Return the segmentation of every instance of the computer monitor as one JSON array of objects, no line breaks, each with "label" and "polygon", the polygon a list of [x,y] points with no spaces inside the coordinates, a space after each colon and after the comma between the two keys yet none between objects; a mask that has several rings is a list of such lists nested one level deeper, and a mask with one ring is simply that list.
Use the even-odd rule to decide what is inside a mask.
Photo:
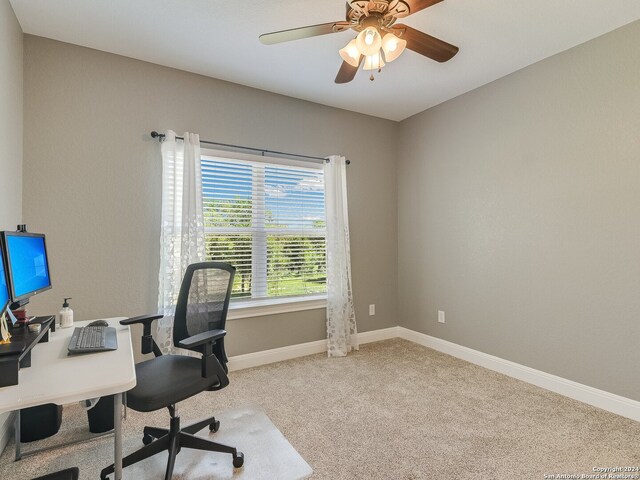
[{"label": "computer monitor", "polygon": [[8,288],[7,279],[7,273],[4,260],[3,255],[0,254],[0,316],[4,314],[10,302],[10,296]]},{"label": "computer monitor", "polygon": [[25,232],[3,232],[3,242],[7,271],[8,286],[11,299],[14,305],[18,306],[25,305],[30,297],[47,290],[51,288],[51,284],[45,239],[45,235]]}]

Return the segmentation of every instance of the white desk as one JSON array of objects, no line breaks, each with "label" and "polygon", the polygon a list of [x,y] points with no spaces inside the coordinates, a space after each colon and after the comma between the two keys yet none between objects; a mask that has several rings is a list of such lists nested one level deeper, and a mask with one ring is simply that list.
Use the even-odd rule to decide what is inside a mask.
[{"label": "white desk", "polygon": [[[119,325],[120,318],[107,319],[109,325],[117,328],[118,347],[117,351],[67,356],[67,346],[74,328],[59,328],[49,334],[49,342],[37,344],[32,350],[31,367],[19,370],[19,385],[0,388],[0,413],[50,403],[62,405],[107,395],[115,394],[114,411],[114,448],[115,480],[120,480],[122,476],[122,450],[121,446],[122,394],[136,385],[135,367],[129,327]],[[74,327],[88,325],[89,321],[74,323]]]}]

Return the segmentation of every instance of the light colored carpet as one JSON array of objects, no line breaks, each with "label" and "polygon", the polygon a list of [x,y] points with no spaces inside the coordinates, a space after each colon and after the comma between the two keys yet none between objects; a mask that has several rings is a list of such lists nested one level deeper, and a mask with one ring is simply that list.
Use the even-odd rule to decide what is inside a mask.
[{"label": "light colored carpet", "polygon": [[[220,392],[205,392],[179,405],[184,424],[210,413],[253,404],[260,405],[278,429],[314,470],[313,479],[341,480],[354,479],[543,479],[545,474],[590,474],[594,467],[640,466],[640,424],[403,340],[397,339],[366,345],[346,358],[328,360],[325,355],[316,355],[232,373],[230,386]],[[95,479],[103,465],[109,462],[110,441],[105,438],[80,447],[72,447],[36,457],[40,465],[83,465],[83,479]],[[125,426],[125,453],[141,445],[141,430],[144,425],[165,426],[167,421],[166,411],[142,414],[130,411]],[[11,462],[12,444],[0,458],[0,478],[22,479],[22,467]],[[64,428],[86,424],[86,420],[73,409],[65,409]]]}]

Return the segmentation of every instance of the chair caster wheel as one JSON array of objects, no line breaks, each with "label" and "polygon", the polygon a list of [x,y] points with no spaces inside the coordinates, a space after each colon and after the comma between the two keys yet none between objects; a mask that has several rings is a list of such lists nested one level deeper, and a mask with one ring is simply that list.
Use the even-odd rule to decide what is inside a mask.
[{"label": "chair caster wheel", "polygon": [[209,425],[209,430],[214,433],[218,431],[220,427],[220,421],[218,421],[216,420]]},{"label": "chair caster wheel", "polygon": [[233,464],[234,468],[239,468],[243,466],[244,460],[244,456],[242,452],[237,452],[235,456],[234,454],[233,460]]},{"label": "chair caster wheel", "polygon": [[153,438],[151,435],[145,434],[143,437],[143,443],[144,445],[148,445],[152,443],[153,442]]}]

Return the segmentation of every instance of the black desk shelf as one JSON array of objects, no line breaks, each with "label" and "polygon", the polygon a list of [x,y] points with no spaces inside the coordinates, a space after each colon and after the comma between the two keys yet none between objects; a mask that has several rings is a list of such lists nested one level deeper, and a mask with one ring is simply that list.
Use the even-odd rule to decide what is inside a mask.
[{"label": "black desk shelf", "polygon": [[[16,326],[11,329],[12,343],[22,343],[26,347],[20,352],[0,356],[0,387],[10,386],[18,384],[18,373],[20,368],[26,368],[31,366],[31,351],[35,345],[41,342],[47,342],[49,339],[49,331],[52,325],[55,320],[54,316],[35,317],[30,323],[32,324],[37,323],[41,324],[41,330],[37,333],[30,332],[27,326]],[[0,351],[4,346],[0,344]]]}]

